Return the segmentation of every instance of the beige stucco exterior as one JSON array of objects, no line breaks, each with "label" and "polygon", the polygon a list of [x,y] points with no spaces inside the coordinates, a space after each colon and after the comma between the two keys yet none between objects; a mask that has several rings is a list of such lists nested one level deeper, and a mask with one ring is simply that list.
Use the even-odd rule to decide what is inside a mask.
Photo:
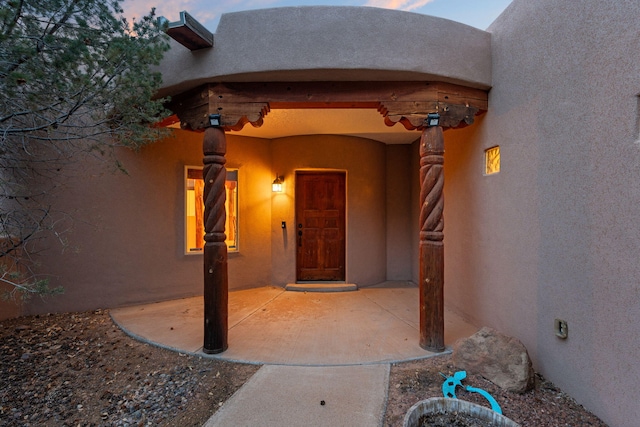
[{"label": "beige stucco exterior", "polygon": [[[446,301],[477,323],[494,327],[523,340],[540,371],[612,426],[636,426],[640,417],[638,401],[640,366],[637,362],[640,345],[640,264],[637,259],[640,247],[640,160],[638,95],[640,91],[640,5],[638,1],[597,1],[515,0],[489,29],[492,35],[493,82],[488,114],[471,128],[447,133],[445,209]],[[482,177],[483,150],[496,145],[501,146],[502,171],[494,176]],[[568,321],[569,337],[565,341],[554,336],[555,318]]]},{"label": "beige stucco exterior", "polygon": [[[212,50],[191,52],[175,44],[161,67],[165,78],[164,94],[174,94],[205,82],[228,81],[362,80],[371,81],[444,81],[490,90],[488,112],[468,128],[445,131],[445,303],[479,326],[491,326],[518,338],[527,346],[535,368],[612,426],[634,427],[640,417],[638,402],[640,367],[636,362],[640,348],[639,225],[640,207],[640,24],[640,3],[632,1],[515,0],[486,32],[434,17],[370,8],[291,8],[235,13],[222,16]],[[296,170],[339,170],[347,173],[347,281],[366,286],[386,280],[418,280],[419,144],[386,145],[372,139],[335,135],[290,136],[278,138],[250,138],[228,134],[227,167],[239,169],[240,252],[229,254],[229,288],[237,289],[268,285],[282,286],[295,280],[294,183]],[[66,253],[48,252],[42,263],[56,284],[65,285],[66,297],[30,302],[23,314],[111,307],[202,294],[202,256],[184,254],[184,166],[202,164],[202,134],[177,130],[176,136],[134,153],[122,151],[119,156],[130,174],[114,174],[97,167],[87,167],[59,202],[77,217]],[[498,145],[502,152],[501,173],[483,176],[484,149]],[[553,324],[557,317],[568,321],[569,338],[563,341],[554,335]],[[273,194],[269,187],[276,174],[285,176],[285,194]]]},{"label": "beige stucco exterior", "polygon": [[223,14],[214,36],[214,49],[191,52],[174,41],[161,66],[164,84],[161,94],[175,94],[203,83],[214,81],[323,81],[426,81],[435,80],[463,84],[483,89],[491,86],[490,35],[486,32],[449,20],[418,14],[367,7],[324,7],[319,6],[269,9]]},{"label": "beige stucco exterior", "polygon": [[[184,167],[202,165],[202,133],[175,130],[175,136],[144,148],[139,154],[123,150],[119,154],[128,174],[114,173],[99,165],[89,168],[85,163],[59,203],[75,216],[74,226],[68,237],[68,247],[63,253],[53,249],[47,253],[47,264],[52,286],[63,285],[65,289],[65,297],[32,301],[25,309],[24,313],[83,310],[202,294],[202,253],[185,255],[184,204],[185,194]],[[334,135],[292,137],[270,140],[229,135],[227,143],[227,168],[238,169],[239,195],[239,252],[229,252],[229,288],[233,290],[265,286],[282,286],[296,282],[294,188],[295,172],[301,170],[339,170],[347,173],[347,250],[346,261],[347,281],[363,286],[373,285],[389,279],[410,279],[410,273],[405,267],[411,256],[406,246],[410,239],[410,186],[401,184],[408,181],[405,165],[411,156],[406,146],[388,146],[378,141]],[[285,192],[281,194],[271,192],[271,184],[277,172],[285,177]],[[390,233],[397,242],[394,246],[387,247],[386,240]],[[388,204],[387,194],[391,194],[398,203]],[[396,225],[386,226],[387,218],[392,219]],[[282,229],[281,222],[286,221],[287,229]]]}]

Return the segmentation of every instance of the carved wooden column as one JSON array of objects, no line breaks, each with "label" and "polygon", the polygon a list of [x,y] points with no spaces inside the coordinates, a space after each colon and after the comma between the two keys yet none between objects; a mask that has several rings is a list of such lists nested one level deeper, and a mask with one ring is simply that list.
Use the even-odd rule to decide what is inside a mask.
[{"label": "carved wooden column", "polygon": [[420,200],[421,204],[420,217],[420,328],[420,346],[428,351],[440,352],[444,350],[444,254],[443,233],[444,223],[443,218],[444,198],[443,194],[444,182],[444,144],[443,131],[440,126],[425,128],[422,134],[420,144],[420,179],[421,183]]},{"label": "carved wooden column", "polygon": [[205,235],[204,258],[204,340],[203,351],[208,354],[217,354],[225,351],[228,346],[228,288],[227,251],[225,231],[225,222],[226,218],[225,207],[226,194],[225,189],[226,171],[225,167],[226,159],[226,138],[224,130],[218,127],[207,127],[204,132],[203,148],[204,156],[204,164],[203,177],[205,185],[204,192],[204,198],[205,210],[204,215]]}]

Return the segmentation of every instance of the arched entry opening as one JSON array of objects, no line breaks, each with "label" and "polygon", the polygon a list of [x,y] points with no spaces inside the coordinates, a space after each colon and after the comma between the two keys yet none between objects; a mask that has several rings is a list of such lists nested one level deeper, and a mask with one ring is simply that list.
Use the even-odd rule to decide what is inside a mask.
[{"label": "arched entry opening", "polygon": [[381,119],[389,126],[400,123],[408,130],[421,130],[420,151],[420,212],[419,229],[420,346],[431,351],[442,351],[444,347],[444,257],[443,230],[444,144],[443,129],[465,126],[473,123],[474,117],[487,110],[487,91],[442,82],[262,82],[238,83],[208,83],[172,98],[171,108],[179,118],[182,127],[194,130],[204,130],[203,151],[204,156],[205,206],[204,290],[205,308],[203,352],[208,353],[220,353],[227,349],[228,289],[227,252],[225,241],[224,183],[226,144],[225,132],[241,129],[248,123],[256,127],[261,126],[271,109],[364,108],[375,108],[381,115]]}]

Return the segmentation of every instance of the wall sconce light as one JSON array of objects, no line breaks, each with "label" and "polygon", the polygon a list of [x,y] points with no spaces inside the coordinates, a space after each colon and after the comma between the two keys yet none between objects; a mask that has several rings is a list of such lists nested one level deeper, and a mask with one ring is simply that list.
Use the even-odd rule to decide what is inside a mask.
[{"label": "wall sconce light", "polygon": [[221,115],[219,114],[210,114],[209,118],[210,126],[215,127],[220,127],[221,125]]},{"label": "wall sconce light", "polygon": [[426,120],[425,121],[425,125],[428,127],[432,127],[439,126],[440,116],[438,113],[429,113]]},{"label": "wall sconce light", "polygon": [[276,192],[279,193],[283,191],[284,176],[277,176],[275,180],[273,181],[272,186],[272,192]]}]

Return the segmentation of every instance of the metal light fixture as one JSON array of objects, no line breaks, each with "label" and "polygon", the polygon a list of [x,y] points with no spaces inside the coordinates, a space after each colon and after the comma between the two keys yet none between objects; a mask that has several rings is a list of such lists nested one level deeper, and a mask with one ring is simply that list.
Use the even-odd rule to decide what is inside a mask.
[{"label": "metal light fixture", "polygon": [[282,176],[276,176],[276,179],[273,181],[272,186],[272,192],[276,192],[279,193],[283,191],[283,187],[284,177]]},{"label": "metal light fixture", "polygon": [[439,126],[440,119],[440,115],[437,113],[429,113],[425,121],[425,125],[428,127],[432,127]]},{"label": "metal light fixture", "polygon": [[210,114],[209,118],[210,126],[215,127],[220,127],[221,125],[221,115],[219,114]]}]

